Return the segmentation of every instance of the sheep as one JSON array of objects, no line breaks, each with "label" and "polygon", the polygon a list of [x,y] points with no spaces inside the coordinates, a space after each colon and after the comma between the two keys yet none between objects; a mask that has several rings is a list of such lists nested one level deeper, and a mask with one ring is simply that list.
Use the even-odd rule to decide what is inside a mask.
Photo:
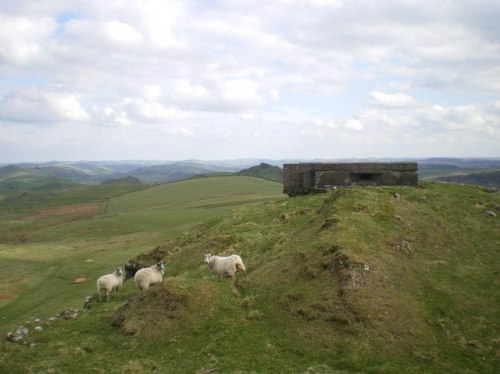
[{"label": "sheep", "polygon": [[238,270],[244,272],[246,275],[246,269],[240,256],[234,254],[226,257],[220,256],[216,256],[212,253],[204,254],[204,260],[208,267],[208,268],[217,273],[219,277],[226,274],[233,279]]},{"label": "sheep", "polygon": [[99,295],[99,301],[101,301],[102,291],[106,292],[107,301],[109,301],[110,294],[115,288],[118,294],[119,289],[123,284],[124,276],[124,272],[123,267],[118,267],[113,273],[104,275],[97,279],[97,291]]},{"label": "sheep", "polygon": [[162,261],[156,264],[149,267],[143,268],[137,271],[134,277],[134,282],[139,290],[144,291],[148,289],[150,285],[155,283],[162,282],[164,273],[165,265]]},{"label": "sheep", "polygon": [[125,282],[130,279],[134,277],[138,270],[139,270],[146,267],[146,266],[139,263],[132,262],[128,262],[125,266],[124,268],[125,272],[125,276],[124,281]]}]

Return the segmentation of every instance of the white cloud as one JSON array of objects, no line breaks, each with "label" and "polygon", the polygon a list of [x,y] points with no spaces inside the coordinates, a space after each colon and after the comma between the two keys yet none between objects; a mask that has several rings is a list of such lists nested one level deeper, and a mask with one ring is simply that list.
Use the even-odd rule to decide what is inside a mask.
[{"label": "white cloud", "polygon": [[51,108],[53,112],[57,114],[61,119],[71,121],[85,121],[89,119],[89,115],[81,106],[81,104],[74,95],[67,93],[53,93],[50,92],[45,95],[47,105]]},{"label": "white cloud", "polygon": [[122,22],[116,21],[112,21],[105,24],[105,28],[110,39],[122,43],[135,43],[139,42],[143,40],[143,35],[139,32],[133,27],[129,25]]},{"label": "white cloud", "polygon": [[56,24],[50,17],[14,17],[0,14],[0,64],[2,62],[15,65],[19,64],[23,65],[34,62],[47,59],[47,53],[46,48],[50,46],[50,39],[56,28]]},{"label": "white cloud", "polygon": [[375,105],[377,105],[389,108],[406,108],[413,107],[418,105],[417,101],[412,97],[404,93],[389,94],[382,92],[378,91],[374,91],[369,94],[372,98]]},{"label": "white cloud", "polygon": [[230,106],[234,106],[240,108],[246,108],[257,107],[263,104],[263,100],[258,93],[259,85],[256,81],[247,79],[238,79],[234,80],[229,80],[224,83],[221,94],[222,99]]},{"label": "white cloud", "polygon": [[360,131],[364,130],[365,127],[362,122],[358,120],[353,118],[346,121],[345,126],[346,129]]},{"label": "white cloud", "polygon": [[[110,141],[113,154],[129,155],[135,146],[147,155],[164,152],[166,141],[172,154],[206,158],[255,156],[272,157],[368,156],[443,155],[499,155],[500,33],[496,23],[500,16],[500,6],[489,0],[474,6],[465,1],[438,3],[431,1],[394,1],[358,2],[339,0],[289,0],[253,3],[240,0],[222,0],[217,2],[145,0],[106,2],[90,0],[32,2],[27,0],[3,0],[0,5],[0,130],[10,149],[0,151],[0,157],[16,154],[15,146],[21,147],[12,129],[34,127],[40,140],[51,136],[56,129],[77,145],[73,158],[83,158],[80,154],[98,154],[91,142],[81,142],[71,128],[85,128],[85,137]],[[36,154],[33,158],[45,157],[41,144]],[[190,150],[199,150],[201,155],[189,155]]]},{"label": "white cloud", "polygon": [[138,99],[130,104],[130,113],[136,117],[138,122],[139,121],[164,122],[168,123],[174,121],[180,121],[185,120],[193,116],[192,115],[181,111],[173,107],[166,107],[162,104],[158,102],[148,102],[142,99]]},{"label": "white cloud", "polygon": [[14,122],[22,122],[34,124],[40,123],[44,124],[53,122],[55,123],[63,121],[78,122],[89,120],[89,115],[82,107],[80,102],[77,97],[73,94],[65,92],[57,92],[50,90],[42,90],[28,86],[25,90],[8,92],[0,97],[0,115],[3,121]]},{"label": "white cloud", "polygon": [[195,84],[185,79],[179,79],[174,82],[173,97],[181,101],[190,103],[195,102],[201,102],[205,101],[210,100],[210,93],[208,89],[203,86],[199,84]]},{"label": "white cloud", "polygon": [[182,2],[175,0],[168,1],[160,0],[145,0],[137,7],[142,23],[153,46],[159,48],[163,48],[172,46],[178,43],[173,30],[176,23],[181,16],[182,10]]},{"label": "white cloud", "polygon": [[279,100],[280,98],[280,94],[278,89],[274,88],[270,90],[270,94],[271,98],[275,100]]}]

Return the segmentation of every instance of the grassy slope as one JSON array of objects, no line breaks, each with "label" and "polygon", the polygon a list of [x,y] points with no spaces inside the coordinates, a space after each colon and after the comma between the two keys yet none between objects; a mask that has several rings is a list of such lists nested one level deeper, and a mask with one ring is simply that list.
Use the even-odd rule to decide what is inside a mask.
[{"label": "grassy slope", "polygon": [[[74,212],[65,212],[48,216],[32,214],[40,210],[45,213],[47,206],[45,201],[33,201],[31,209],[12,217],[9,210],[5,210],[1,218],[2,226],[10,226],[10,231],[3,232],[3,239],[9,239],[12,231],[24,240],[0,243],[0,270],[2,277],[0,284],[0,327],[4,329],[16,327],[20,319],[29,318],[35,314],[47,317],[67,307],[81,307],[84,296],[94,292],[96,275],[110,272],[119,264],[140,253],[147,251],[171,237],[179,234],[208,217],[222,213],[239,204],[245,204],[282,197],[280,184],[246,177],[227,177],[186,180],[181,184],[160,185],[143,189],[111,199],[105,211],[78,215],[78,209],[82,204],[65,205],[79,195],[80,202],[88,202],[92,197],[100,199],[105,195],[111,196],[126,191],[119,186],[104,186],[88,187],[81,191],[73,191],[73,196],[69,191],[58,200],[67,207],[76,207]],[[75,286],[71,281],[81,274],[88,274],[91,280]],[[48,207],[54,208],[55,200]]]},{"label": "grassy slope", "polygon": [[477,167],[469,168],[450,165],[429,165],[421,164],[419,167],[419,179],[427,181],[437,181],[457,183],[462,183],[466,184],[496,187],[500,187],[500,169],[492,167],[488,168],[482,167]]},{"label": "grassy slope", "polygon": [[[11,344],[3,345],[0,369],[14,372],[22,367],[37,371],[70,372],[79,371],[146,373],[152,372],[183,373],[189,372],[322,373],[440,373],[444,372],[493,373],[497,364],[499,308],[497,254],[500,243],[498,220],[484,213],[499,206],[498,193],[489,194],[473,187],[425,183],[424,188],[388,187],[337,190],[329,194],[277,200],[238,208],[228,215],[208,218],[201,225],[163,243],[169,251],[165,283],[138,297],[131,283],[110,303],[96,305],[77,320],[57,323],[35,338],[38,343],[34,348]],[[239,277],[236,284],[212,278],[202,262],[202,254],[209,251],[219,253],[239,252],[247,263],[248,275]],[[155,190],[137,200],[128,195],[111,204],[111,209],[117,214],[156,208]],[[231,202],[232,195],[222,194],[215,202],[198,199],[197,208],[223,206]],[[172,199],[181,203],[178,212],[192,204],[180,191],[171,190]]]},{"label": "grassy slope", "polygon": [[277,182],[283,183],[283,170],[279,166],[275,166],[264,163],[259,164],[259,165],[246,169],[239,171],[239,175],[253,176],[270,180],[279,181]]}]

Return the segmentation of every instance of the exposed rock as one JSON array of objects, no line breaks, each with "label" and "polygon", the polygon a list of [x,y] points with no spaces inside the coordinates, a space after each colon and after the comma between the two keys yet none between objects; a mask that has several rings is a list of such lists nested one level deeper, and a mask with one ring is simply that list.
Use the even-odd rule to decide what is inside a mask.
[{"label": "exposed rock", "polygon": [[65,310],[61,312],[57,315],[59,317],[57,318],[62,318],[68,320],[70,320],[78,318],[79,315],[78,310],[70,309],[69,310]]},{"label": "exposed rock", "polygon": [[21,325],[17,330],[16,333],[17,335],[22,336],[29,334],[29,332],[30,330],[24,326]]},{"label": "exposed rock", "polygon": [[404,239],[403,238],[397,246],[397,249],[409,256],[412,254],[412,250],[410,244],[407,240]]},{"label": "exposed rock", "polygon": [[93,296],[86,296],[84,303],[83,309],[90,309],[93,305]]},{"label": "exposed rock", "polygon": [[13,332],[8,332],[6,336],[7,340],[13,342],[17,342],[23,339],[23,336],[20,336]]}]

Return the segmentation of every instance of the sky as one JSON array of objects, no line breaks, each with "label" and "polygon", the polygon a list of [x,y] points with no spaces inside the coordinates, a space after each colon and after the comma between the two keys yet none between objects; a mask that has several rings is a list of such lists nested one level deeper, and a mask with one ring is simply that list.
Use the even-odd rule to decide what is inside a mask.
[{"label": "sky", "polygon": [[43,0],[1,0],[0,5],[0,163],[93,160],[214,160],[247,158],[302,159],[469,157],[500,157],[500,0],[255,0]]}]

